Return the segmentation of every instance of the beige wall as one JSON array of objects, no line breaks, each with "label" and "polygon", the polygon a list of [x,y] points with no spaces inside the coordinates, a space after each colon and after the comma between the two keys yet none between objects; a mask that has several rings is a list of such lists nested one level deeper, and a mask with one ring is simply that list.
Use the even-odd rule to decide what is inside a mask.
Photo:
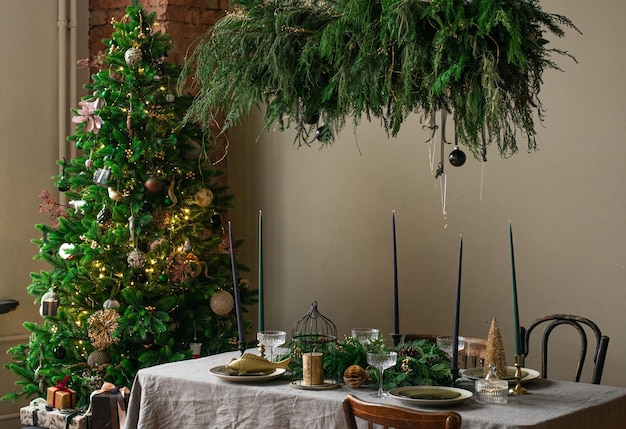
[{"label": "beige wall", "polygon": [[[562,312],[586,316],[596,321],[611,338],[603,382],[626,387],[626,374],[623,369],[626,292],[626,249],[625,142],[626,60],[624,56],[626,3],[619,0],[582,1],[543,0],[543,9],[570,17],[582,30],[583,36],[571,31],[555,45],[574,53],[579,63],[557,58],[566,73],[546,72],[542,98],[548,110],[544,127],[538,126],[540,151],[502,160],[493,148],[484,167],[483,197],[480,201],[481,164],[471,159],[461,169],[448,166],[447,217],[442,216],[438,186],[430,172],[426,137],[417,118],[407,122],[397,139],[388,139],[378,124],[364,124],[355,131],[348,126],[333,147],[319,150],[317,144],[299,149],[292,145],[294,132],[263,134],[259,142],[254,141],[260,128],[258,117],[231,135],[229,172],[238,208],[233,217],[235,233],[247,237],[244,257],[253,269],[251,279],[256,280],[257,212],[263,209],[266,304],[266,327],[290,331],[292,323],[308,310],[310,301],[317,299],[320,311],[336,323],[340,337],[352,327],[378,326],[386,335],[392,330],[392,271],[391,212],[395,209],[398,237],[401,331],[452,333],[459,235],[464,237],[462,289],[461,334],[486,337],[492,316],[498,319],[510,362],[514,354],[508,233],[509,219],[513,224],[521,323],[546,314]],[[551,370],[554,377],[569,377],[574,368]],[[539,363],[530,359],[528,366],[539,368]],[[552,362],[563,365],[557,355]]]},{"label": "beige wall", "polygon": [[[35,229],[35,223],[45,223],[47,218],[38,214],[39,195],[43,188],[56,192],[50,177],[58,172],[56,161],[59,157],[58,26],[58,2],[49,0],[1,0],[0,5],[0,54],[3,59],[3,66],[0,70],[0,146],[0,190],[4,203],[0,216],[0,299],[15,299],[21,303],[15,311],[0,316],[0,396],[15,389],[13,373],[3,367],[10,357],[4,353],[9,346],[28,340],[27,331],[22,327],[23,321],[41,321],[33,296],[27,294],[26,288],[30,281],[30,273],[48,267],[32,259],[38,248],[30,241],[41,236]],[[9,429],[20,427],[18,416],[20,404],[2,401],[0,405],[0,427]],[[87,19],[85,2],[77,1],[81,26],[78,30],[78,49],[84,52]],[[84,79],[85,72],[78,72],[78,77]],[[64,5],[70,1],[59,0]]]}]

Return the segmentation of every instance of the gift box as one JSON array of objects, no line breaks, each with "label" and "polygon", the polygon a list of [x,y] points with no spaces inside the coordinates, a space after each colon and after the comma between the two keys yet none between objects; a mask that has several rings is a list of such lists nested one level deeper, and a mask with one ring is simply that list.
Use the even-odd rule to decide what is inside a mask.
[{"label": "gift box", "polygon": [[88,417],[76,411],[63,411],[56,409],[47,409],[45,400],[40,398],[31,402],[31,405],[20,408],[20,423],[24,425],[33,426],[45,429],[89,429]]},{"label": "gift box", "polygon": [[129,398],[129,389],[125,387],[117,387],[109,383],[105,383],[102,388],[96,391],[91,394],[90,413],[90,417],[91,429],[124,429],[127,409]]},{"label": "gift box", "polygon": [[51,407],[59,409],[70,409],[76,407],[76,392],[73,390],[68,388],[60,383],[59,385],[47,388],[47,404]]}]

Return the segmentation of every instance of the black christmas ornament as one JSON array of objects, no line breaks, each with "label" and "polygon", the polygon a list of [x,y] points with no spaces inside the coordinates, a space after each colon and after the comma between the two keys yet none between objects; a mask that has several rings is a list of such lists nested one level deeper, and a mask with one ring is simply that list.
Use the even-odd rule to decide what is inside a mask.
[{"label": "black christmas ornament", "polygon": [[97,216],[97,220],[99,224],[103,224],[109,220],[110,218],[110,214],[107,210],[105,206],[103,206],[101,210],[98,212]]},{"label": "black christmas ornament", "polygon": [[142,337],[141,341],[144,347],[147,348],[152,348],[154,345],[154,336],[152,333],[148,332],[146,332],[146,334]]},{"label": "black christmas ornament", "polygon": [[325,125],[322,126],[316,129],[315,134],[315,138],[319,141],[323,143],[324,143],[328,142],[331,138],[331,133],[329,128]]},{"label": "black christmas ornament", "polygon": [[465,162],[466,160],[466,156],[464,152],[457,147],[455,147],[449,156],[449,160],[451,164],[452,165],[456,167],[462,166]]},{"label": "black christmas ornament", "polygon": [[66,349],[60,344],[59,344],[53,349],[53,353],[56,358],[61,360],[65,358],[67,354]]},{"label": "black christmas ornament", "polygon": [[209,222],[211,226],[216,228],[221,226],[222,224],[222,220],[219,214],[218,213],[214,213],[209,220]]}]

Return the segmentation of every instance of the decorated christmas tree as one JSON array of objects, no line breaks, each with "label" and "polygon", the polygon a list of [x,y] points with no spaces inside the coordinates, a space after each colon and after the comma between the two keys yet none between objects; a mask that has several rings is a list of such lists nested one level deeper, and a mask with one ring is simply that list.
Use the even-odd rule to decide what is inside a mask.
[{"label": "decorated christmas tree", "polygon": [[[113,23],[114,33],[105,43],[106,51],[89,64],[97,70],[86,88],[89,93],[73,112],[77,130],[68,139],[77,145],[80,155],[73,159],[59,161],[63,171],[53,182],[70,202],[60,205],[47,190],[42,193],[41,211],[49,214],[50,223],[36,226],[43,236],[34,242],[40,247],[36,258],[47,262],[51,269],[31,274],[32,283],[27,289],[41,305],[42,322],[25,322],[25,326],[31,333],[29,342],[9,349],[14,361],[6,366],[19,375],[21,390],[6,395],[4,399],[45,395],[46,389],[66,378],[68,386],[78,392],[79,406],[87,404],[90,393],[106,381],[130,387],[137,371],[143,367],[236,349],[237,325],[233,309],[233,285],[228,232],[222,227],[224,213],[233,203],[215,158],[220,158],[216,139],[191,123],[179,125],[192,99],[177,95],[175,88],[181,69],[165,60],[172,40],[155,25],[155,14],[147,14],[134,0],[121,20]],[[243,307],[254,302],[254,294],[244,280],[238,279]]]}]

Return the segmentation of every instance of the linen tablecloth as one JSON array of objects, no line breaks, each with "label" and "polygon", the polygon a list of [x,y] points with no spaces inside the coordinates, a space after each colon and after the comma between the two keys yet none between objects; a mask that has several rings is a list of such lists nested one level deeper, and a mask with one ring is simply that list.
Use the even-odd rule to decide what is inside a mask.
[{"label": "linen tablecloth", "polygon": [[[140,370],[132,387],[126,423],[126,429],[195,428],[243,429],[269,428],[273,429],[310,428],[330,429],[346,427],[341,404],[347,394],[353,394],[365,400],[414,407],[393,398],[378,399],[368,396],[374,391],[366,388],[354,389],[344,386],[330,390],[302,390],[293,387],[288,379],[276,379],[252,384],[222,380],[209,372],[211,368],[225,364],[233,357],[239,357],[238,351],[198,359],[166,364]],[[482,429],[513,429],[526,428],[549,429],[589,429],[626,427],[626,389],[619,387],[537,379],[525,384],[531,394],[510,397],[507,405],[480,405],[472,399],[448,407],[462,414],[463,428]]]}]

